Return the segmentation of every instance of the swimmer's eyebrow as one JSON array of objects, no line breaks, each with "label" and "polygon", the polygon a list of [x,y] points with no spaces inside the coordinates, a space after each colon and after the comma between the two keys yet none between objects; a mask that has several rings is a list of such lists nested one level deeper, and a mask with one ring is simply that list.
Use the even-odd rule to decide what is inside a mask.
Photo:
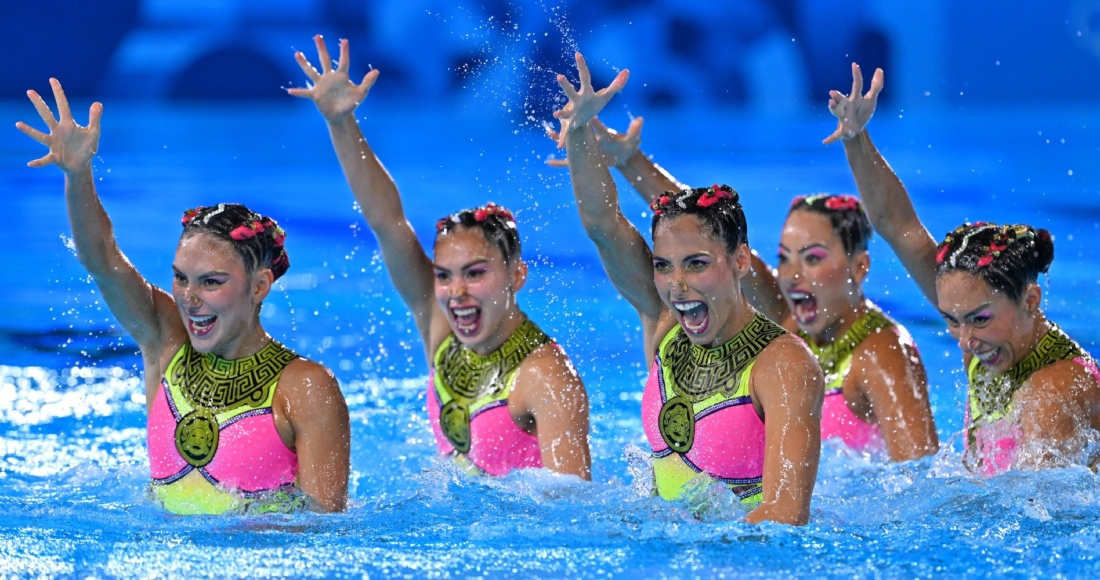
[{"label": "swimmer's eyebrow", "polygon": [[[473,267],[485,264],[490,261],[486,258],[480,258],[463,265],[458,269],[463,270],[467,270]],[[433,269],[446,272],[450,272],[450,270],[437,264],[433,263]]]},{"label": "swimmer's eyebrow", "polygon": [[698,252],[684,257],[682,261],[686,262],[690,260],[702,257],[707,258],[713,258],[713,254],[705,251],[701,251],[703,252]]},{"label": "swimmer's eyebrow", "polygon": [[[969,318],[977,314],[982,310],[989,307],[993,304],[987,301],[967,313],[963,314],[962,318]],[[951,320],[956,320],[953,316],[942,310],[940,310],[941,316],[947,318]]]},{"label": "swimmer's eyebrow", "polygon": [[[214,276],[227,276],[231,274],[226,271],[219,271],[215,270],[213,271],[205,272],[199,275],[196,279],[200,279],[208,278]],[[174,273],[180,276],[185,278],[187,277],[177,266],[173,264],[172,269]]]}]

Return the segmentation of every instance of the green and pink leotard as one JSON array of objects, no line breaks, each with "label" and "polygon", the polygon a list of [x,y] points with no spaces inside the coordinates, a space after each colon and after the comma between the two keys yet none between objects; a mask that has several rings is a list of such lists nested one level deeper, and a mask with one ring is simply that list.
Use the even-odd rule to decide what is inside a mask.
[{"label": "green and pink leotard", "polygon": [[851,368],[854,353],[866,338],[875,333],[886,331],[893,332],[904,340],[913,343],[906,330],[888,317],[877,306],[871,305],[867,312],[844,333],[828,346],[818,346],[806,333],[799,333],[816,357],[824,373],[826,390],[823,403],[821,424],[823,441],[839,437],[848,447],[861,451],[880,451],[886,446],[878,424],[865,422],[848,407],[843,388],[844,382]]},{"label": "green and pink leotard", "polygon": [[719,347],[711,349],[692,344],[678,324],[661,341],[643,394],[642,407],[643,426],[654,456],[653,466],[658,494],[665,499],[681,498],[687,484],[703,474],[726,484],[744,504],[751,505],[761,502],[763,495],[762,481],[765,451],[765,425],[753,406],[749,387],[751,374],[757,355],[773,340],[787,332],[759,313],[739,334]]},{"label": "green and pink leotard", "polygon": [[1019,427],[1011,420],[1013,396],[1036,371],[1062,360],[1072,360],[1083,367],[1100,383],[1100,370],[1090,355],[1058,327],[1051,322],[1051,328],[1028,355],[1002,374],[993,376],[977,357],[972,358],[967,370],[969,382],[966,422],[966,445],[964,461],[971,470],[987,476],[997,475],[1011,468],[1017,458],[1020,433]]},{"label": "green and pink leotard", "polygon": [[554,342],[528,319],[498,349],[484,358],[466,347],[451,334],[441,344],[434,355],[428,391],[427,410],[439,453],[451,455],[477,472],[493,475],[503,475],[514,469],[543,467],[541,453],[537,437],[516,426],[507,405],[521,364],[537,348]]},{"label": "green and pink leotard", "polygon": [[282,345],[272,342],[253,355],[242,359],[228,360],[195,351],[190,343],[185,343],[174,356],[165,373],[149,413],[147,442],[154,495],[167,510],[177,514],[222,513],[229,511],[283,511],[302,507],[303,497],[293,491],[299,464],[296,454],[284,444],[275,427],[272,402],[282,371],[297,355]]}]

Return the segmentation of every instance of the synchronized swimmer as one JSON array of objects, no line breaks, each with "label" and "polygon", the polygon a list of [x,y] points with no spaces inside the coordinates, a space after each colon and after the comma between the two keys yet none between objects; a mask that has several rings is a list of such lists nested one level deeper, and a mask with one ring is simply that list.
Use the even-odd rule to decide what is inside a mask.
[{"label": "synchronized swimmer", "polygon": [[[642,397],[642,425],[651,449],[654,494],[693,506],[699,491],[721,484],[745,506],[747,522],[771,521],[799,525],[807,523],[823,440],[836,438],[855,449],[906,462],[939,450],[924,366],[911,335],[863,294],[872,227],[886,240],[957,339],[969,381],[964,464],[979,475],[1084,463],[1088,434],[1100,428],[1100,371],[1089,354],[1043,315],[1038,275],[1047,271],[1055,253],[1050,232],[1026,225],[962,224],[937,244],[919,219],[901,182],[874,146],[866,130],[885,82],[877,69],[867,94],[857,65],[850,95],[832,91],[829,106],[839,123],[825,143],[842,141],[860,196],[817,194],[793,199],[781,235],[776,269],[750,248],[740,195],[727,185],[687,188],[640,151],[642,118],[617,134],[596,117],[630,77],[623,70],[606,89],[594,90],[585,60],[576,54],[579,88],[557,76],[568,103],[555,114],[562,128],[550,134],[565,151],[578,213],[614,287],[638,312],[649,373]],[[277,221],[237,204],[221,203],[184,212],[170,293],[149,284],[120,251],[93,182],[91,162],[98,148],[102,104],[92,104],[87,128],[76,125],[59,82],[51,78],[58,116],[34,90],[27,93],[49,132],[18,123],[17,128],[50,150],[30,167],[57,166],[65,176],[65,198],[78,259],[91,275],[114,316],[140,346],[145,369],[151,491],[164,509],[179,514],[346,509],[350,465],[350,430],[347,406],[333,373],[276,342],[261,326],[259,312],[274,283],[291,265]],[[365,139],[354,113],[379,77],[373,70],[357,84],[350,80],[349,42],[342,40],[335,67],[321,36],[315,36],[320,71],[300,51],[294,56],[311,84],[287,93],[312,100],[327,124],[336,155],[398,291],[414,317],[428,360],[427,412],[438,450],[472,474],[500,475],[536,467],[591,480],[588,395],[566,353],[521,310],[516,299],[528,276],[514,214],[493,202],[442,217],[437,223],[432,258],[417,240],[394,182]],[[652,248],[623,214],[609,166],[618,168],[652,208]]]}]

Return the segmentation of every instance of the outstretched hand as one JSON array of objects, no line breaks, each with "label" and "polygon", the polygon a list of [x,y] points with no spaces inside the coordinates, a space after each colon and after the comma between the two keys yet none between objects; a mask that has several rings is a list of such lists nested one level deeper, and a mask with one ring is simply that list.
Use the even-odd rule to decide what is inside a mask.
[{"label": "outstretched hand", "polygon": [[306,88],[291,88],[286,91],[293,96],[311,99],[327,121],[334,121],[353,112],[358,105],[362,102],[377,79],[379,70],[372,70],[366,74],[360,84],[356,85],[350,81],[348,72],[350,64],[349,43],[345,38],[340,41],[340,57],[334,70],[323,36],[317,34],[314,39],[322,72],[318,72],[301,51],[295,53],[295,59],[313,86]]},{"label": "outstretched hand", "polygon": [[88,127],[83,127],[76,124],[61,85],[57,79],[51,78],[50,82],[58,109],[58,115],[56,119],[46,103],[37,92],[31,90],[26,93],[42,119],[46,124],[50,132],[46,134],[21,122],[16,122],[16,127],[28,136],[49,148],[49,153],[28,163],[29,167],[43,167],[55,163],[65,174],[72,174],[90,165],[91,160],[97,152],[100,133],[100,120],[102,112],[102,103],[96,102],[90,106]]},{"label": "outstretched hand", "polygon": [[853,84],[850,95],[846,96],[835,90],[830,91],[829,111],[838,118],[838,124],[835,132],[823,140],[823,144],[830,144],[838,140],[849,140],[862,132],[874,113],[877,103],[877,98],[883,87],[884,83],[882,69],[876,69],[872,79],[870,89],[866,94],[862,94],[863,84],[863,78],[859,65],[852,63]]},{"label": "outstretched hand", "polygon": [[[641,138],[641,131],[644,121],[642,117],[634,117],[625,133],[620,133],[608,127],[596,117],[591,120],[599,149],[606,162],[610,165],[622,168],[639,149]],[[556,142],[561,142],[561,135],[547,124],[547,137]],[[568,161],[564,159],[550,159],[546,162],[552,167],[568,167]]]},{"label": "outstretched hand", "polygon": [[557,80],[569,101],[561,110],[554,112],[554,116],[560,120],[562,129],[559,136],[558,143],[559,148],[564,147],[565,143],[565,136],[570,132],[583,128],[589,121],[597,116],[611,98],[624,87],[629,76],[629,71],[625,69],[620,72],[609,86],[598,91],[594,90],[591,83],[591,76],[583,56],[578,51],[575,55],[580,83],[579,90],[575,89],[569,80],[563,75],[558,75]]}]

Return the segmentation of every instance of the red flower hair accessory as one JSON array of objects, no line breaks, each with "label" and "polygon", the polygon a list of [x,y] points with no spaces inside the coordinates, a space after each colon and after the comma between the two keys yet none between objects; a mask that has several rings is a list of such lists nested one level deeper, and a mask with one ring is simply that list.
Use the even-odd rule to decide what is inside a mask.
[{"label": "red flower hair accessory", "polygon": [[513,214],[507,209],[497,205],[490,201],[486,206],[477,209],[474,213],[474,219],[478,222],[483,222],[491,216],[497,216],[504,220],[514,222],[515,220]]},{"label": "red flower hair accessory", "polygon": [[723,198],[732,199],[733,196],[715,183],[711,188],[699,197],[696,203],[698,206],[706,208],[713,205]]},{"label": "red flower hair accessory", "polygon": [[181,219],[181,224],[185,226],[194,219],[197,214],[204,209],[203,205],[195,208],[185,211]]},{"label": "red flower hair accessory", "polygon": [[235,240],[240,241],[246,240],[255,237],[257,234],[265,231],[264,225],[258,221],[255,221],[239,226],[230,232],[230,237]]},{"label": "red flower hair accessory", "polygon": [[945,241],[937,253],[936,258],[936,263],[939,264],[943,262],[946,257],[949,247],[950,241]]},{"label": "red flower hair accessory", "polygon": [[824,204],[826,208],[836,211],[853,211],[858,210],[860,206],[860,202],[857,197],[850,195],[839,195],[828,197]]}]

